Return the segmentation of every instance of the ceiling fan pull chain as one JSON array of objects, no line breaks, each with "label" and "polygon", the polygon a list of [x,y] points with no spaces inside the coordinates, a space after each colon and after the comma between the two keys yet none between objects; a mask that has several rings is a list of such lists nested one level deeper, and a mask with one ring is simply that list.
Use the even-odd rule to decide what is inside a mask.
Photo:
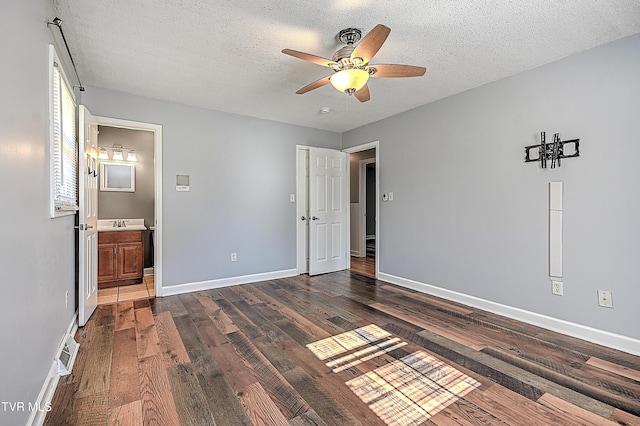
[{"label": "ceiling fan pull chain", "polygon": [[350,101],[351,95],[347,94],[346,93],[347,101],[347,115],[349,115],[350,111],[349,107],[350,105]]}]

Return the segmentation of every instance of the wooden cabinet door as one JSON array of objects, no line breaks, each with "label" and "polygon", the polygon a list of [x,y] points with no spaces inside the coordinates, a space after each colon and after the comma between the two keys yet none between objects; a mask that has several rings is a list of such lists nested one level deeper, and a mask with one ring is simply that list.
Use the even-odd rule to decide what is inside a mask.
[{"label": "wooden cabinet door", "polygon": [[112,281],[117,279],[117,266],[116,262],[117,244],[98,244],[98,282]]},{"label": "wooden cabinet door", "polygon": [[138,278],[142,275],[143,257],[143,247],[142,243],[120,243],[118,246],[118,263],[117,278],[120,279]]}]

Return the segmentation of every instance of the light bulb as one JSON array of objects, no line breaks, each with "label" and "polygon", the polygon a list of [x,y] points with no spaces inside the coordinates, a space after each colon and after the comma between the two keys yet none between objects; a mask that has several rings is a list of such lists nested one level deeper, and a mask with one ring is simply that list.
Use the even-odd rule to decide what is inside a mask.
[{"label": "light bulb", "polygon": [[360,69],[347,69],[338,72],[330,77],[330,82],[337,90],[351,94],[361,89],[367,82],[369,78],[369,74],[367,71]]}]

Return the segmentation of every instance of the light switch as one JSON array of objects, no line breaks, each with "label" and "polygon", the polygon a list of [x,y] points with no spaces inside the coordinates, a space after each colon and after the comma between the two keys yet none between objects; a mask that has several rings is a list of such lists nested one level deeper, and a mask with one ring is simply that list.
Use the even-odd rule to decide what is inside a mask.
[{"label": "light switch", "polygon": [[290,202],[295,202],[295,194],[291,193],[289,198]]},{"label": "light switch", "polygon": [[394,194],[393,192],[389,192],[388,195],[388,199],[389,201],[393,201],[394,199]]}]

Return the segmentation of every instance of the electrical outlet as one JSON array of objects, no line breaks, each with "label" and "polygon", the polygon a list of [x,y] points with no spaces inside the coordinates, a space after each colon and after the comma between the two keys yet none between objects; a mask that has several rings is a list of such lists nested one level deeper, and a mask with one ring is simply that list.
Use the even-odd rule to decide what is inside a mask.
[{"label": "electrical outlet", "polygon": [[598,290],[598,305],[602,307],[607,307],[612,308],[612,296],[611,291]]},{"label": "electrical outlet", "polygon": [[68,308],[68,297],[69,293],[68,289],[65,293],[65,308]]},{"label": "electrical outlet", "polygon": [[551,280],[552,286],[552,294],[562,296],[563,294],[563,285],[562,281]]},{"label": "electrical outlet", "polygon": [[236,262],[237,260],[237,253],[233,252],[232,254],[231,252],[231,260],[232,262]]}]

